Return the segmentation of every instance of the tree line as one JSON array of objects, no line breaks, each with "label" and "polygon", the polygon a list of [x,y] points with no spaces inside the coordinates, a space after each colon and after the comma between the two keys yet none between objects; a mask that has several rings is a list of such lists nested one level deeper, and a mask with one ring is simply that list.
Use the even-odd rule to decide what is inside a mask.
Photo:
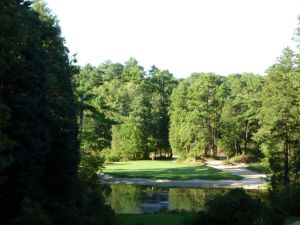
[{"label": "tree line", "polygon": [[[167,70],[161,70],[154,66],[147,72],[135,59],[131,58],[123,64],[107,61],[98,66],[86,65],[73,77],[73,82],[77,99],[80,104],[79,121],[79,136],[82,155],[94,156],[100,162],[106,160],[111,161],[144,159],[149,158],[172,157],[174,153],[183,158],[192,158],[196,160],[209,156],[217,156],[220,152],[229,158],[239,156],[243,156],[251,160],[261,161],[271,170],[272,176],[271,180],[274,187],[281,187],[293,183],[298,183],[299,177],[300,156],[299,152],[300,124],[299,111],[300,107],[300,57],[299,46],[295,49],[285,48],[275,63],[268,68],[264,76],[252,73],[232,74],[225,76],[221,76],[214,73],[194,73],[186,79],[177,79]],[[294,38],[299,44],[300,32],[297,27]],[[94,157],[86,157],[90,160]]]},{"label": "tree line", "polygon": [[225,77],[212,73],[193,73],[189,78],[178,80],[168,71],[159,69],[154,66],[146,72],[133,57],[123,64],[106,61],[96,68],[90,65],[84,66],[74,79],[76,95],[81,103],[81,108],[79,122],[80,126],[81,150],[87,153],[104,156],[110,161],[143,159],[151,157],[172,157],[174,152],[184,158],[192,158],[196,159],[209,156],[217,156],[220,151],[229,157],[240,155],[264,161],[273,173],[272,182],[278,186],[284,186],[291,182],[298,182],[299,154],[299,129],[300,77],[299,56],[290,49],[286,48],[275,64],[267,70],[267,75],[262,76],[251,73],[233,74]]},{"label": "tree line", "polygon": [[266,76],[255,75],[250,73],[229,75],[228,77],[222,77],[211,73],[203,74],[194,74],[179,84],[171,96],[170,121],[170,142],[173,150],[191,157],[198,157],[211,155],[216,156],[221,150],[229,157],[246,154],[265,161],[273,173],[272,182],[275,186],[284,186],[292,181],[298,183],[299,159],[299,133],[300,73],[297,58],[290,48],[286,48],[276,64],[269,68]]},{"label": "tree line", "polygon": [[[65,45],[57,19],[42,1],[4,0],[0,2],[0,182],[0,224],[112,224],[113,211],[103,204],[100,191],[95,189],[96,173],[103,165],[105,159],[111,161],[166,157],[172,158],[173,154],[179,154],[183,157],[196,159],[206,156],[214,156],[223,151],[229,157],[237,155],[250,155],[266,162],[272,173],[271,182],[275,190],[299,182],[300,118],[300,54],[286,47],[276,63],[269,68],[265,77],[250,73],[229,75],[225,77],[212,73],[195,73],[186,79],[177,79],[167,70],[162,70],[154,66],[147,72],[133,57],[123,64],[107,61],[98,66],[87,65],[81,68],[75,65]],[[300,36],[299,28],[296,33],[296,39]]]},{"label": "tree line", "polygon": [[168,113],[172,91],[176,86],[178,82],[168,70],[160,70],[154,66],[149,71],[145,72],[135,59],[131,58],[123,64],[107,61],[96,67],[89,65],[84,66],[78,74],[74,76],[74,84],[77,98],[80,103],[80,110],[79,115],[81,150],[88,154],[103,150],[107,159],[111,161],[140,159],[149,157],[149,154],[160,156],[167,153],[171,158],[172,154],[168,139],[169,118]]}]

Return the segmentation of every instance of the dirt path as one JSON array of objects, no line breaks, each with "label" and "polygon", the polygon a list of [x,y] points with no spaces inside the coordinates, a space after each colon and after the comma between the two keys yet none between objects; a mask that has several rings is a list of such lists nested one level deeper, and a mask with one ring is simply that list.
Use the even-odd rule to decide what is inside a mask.
[{"label": "dirt path", "polygon": [[222,170],[230,173],[244,177],[245,178],[239,181],[231,180],[204,180],[200,179],[186,180],[159,180],[136,178],[118,178],[105,174],[99,174],[99,177],[102,183],[113,184],[125,184],[144,185],[149,186],[172,187],[213,187],[232,188],[241,187],[247,189],[263,189],[266,184],[265,179],[266,175],[250,171],[251,170],[246,169],[247,165],[245,164],[241,164],[233,166],[223,164],[223,161],[219,160],[210,160],[206,162],[207,166]]}]

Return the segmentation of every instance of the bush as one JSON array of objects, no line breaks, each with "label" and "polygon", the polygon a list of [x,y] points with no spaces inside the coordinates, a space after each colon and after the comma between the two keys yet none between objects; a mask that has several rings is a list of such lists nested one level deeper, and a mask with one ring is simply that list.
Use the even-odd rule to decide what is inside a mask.
[{"label": "bush", "polygon": [[300,186],[288,186],[279,191],[272,191],[271,194],[270,199],[272,199],[272,203],[280,213],[286,216],[299,216],[300,214]]},{"label": "bush", "polygon": [[16,217],[12,224],[15,225],[52,225],[49,215],[47,215],[46,211],[42,209],[42,207],[38,204],[36,204],[26,203],[21,209],[20,215]]},{"label": "bush", "polygon": [[95,185],[95,181],[97,181],[97,172],[101,171],[103,167],[104,162],[104,158],[105,157],[101,156],[100,152],[92,151],[81,151],[81,157],[80,164],[78,170],[79,177],[81,181],[81,183],[85,186],[93,186]]},{"label": "bush", "polygon": [[80,212],[80,216],[79,221],[80,219],[80,225],[113,225],[114,223],[114,212],[111,208],[111,207],[104,204],[104,200],[102,196],[98,193],[94,192],[90,192],[85,195],[81,202],[81,204],[79,208]]},{"label": "bush", "polygon": [[270,174],[271,172],[270,168],[265,164],[261,162],[259,163],[251,163],[247,168],[247,169],[260,173]]},{"label": "bush", "polygon": [[243,189],[233,189],[224,195],[220,195],[209,201],[205,205],[205,210],[197,214],[194,218],[184,222],[184,225],[250,225],[277,225],[282,224],[283,218],[277,216],[274,210],[264,203],[259,199],[248,196]]},{"label": "bush", "polygon": [[249,155],[245,155],[239,154],[241,155],[237,155],[230,158],[228,163],[231,164],[248,163],[246,164],[250,163],[257,162],[257,158],[255,156]]},{"label": "bush", "polygon": [[120,153],[112,150],[111,148],[106,148],[102,150],[101,153],[105,159],[106,162],[117,162],[121,160],[122,159]]}]

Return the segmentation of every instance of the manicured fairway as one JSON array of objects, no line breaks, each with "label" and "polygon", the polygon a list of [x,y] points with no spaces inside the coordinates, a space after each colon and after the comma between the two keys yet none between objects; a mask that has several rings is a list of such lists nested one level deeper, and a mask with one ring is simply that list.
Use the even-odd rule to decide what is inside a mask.
[{"label": "manicured fairway", "polygon": [[208,167],[204,165],[198,165],[192,164],[180,163],[173,161],[139,160],[141,161],[133,161],[114,163],[106,164],[103,172],[111,175],[115,177],[130,178],[160,179],[179,180],[201,179],[212,180],[240,180],[243,178],[214,168]]}]

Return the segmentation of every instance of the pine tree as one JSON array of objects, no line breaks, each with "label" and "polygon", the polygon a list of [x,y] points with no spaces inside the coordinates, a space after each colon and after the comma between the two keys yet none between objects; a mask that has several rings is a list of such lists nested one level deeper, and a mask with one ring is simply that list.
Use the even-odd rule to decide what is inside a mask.
[{"label": "pine tree", "polygon": [[279,188],[287,185],[292,182],[298,182],[298,173],[295,164],[299,155],[299,147],[300,131],[299,133],[300,122],[299,118],[300,110],[299,106],[300,104],[299,98],[300,94],[300,74],[295,69],[295,54],[291,49],[286,48],[276,64],[269,68],[263,95],[264,98],[260,116],[261,120],[262,126],[256,135],[256,139],[260,141],[263,149],[267,157],[273,174],[272,177],[272,182],[273,188]]}]

